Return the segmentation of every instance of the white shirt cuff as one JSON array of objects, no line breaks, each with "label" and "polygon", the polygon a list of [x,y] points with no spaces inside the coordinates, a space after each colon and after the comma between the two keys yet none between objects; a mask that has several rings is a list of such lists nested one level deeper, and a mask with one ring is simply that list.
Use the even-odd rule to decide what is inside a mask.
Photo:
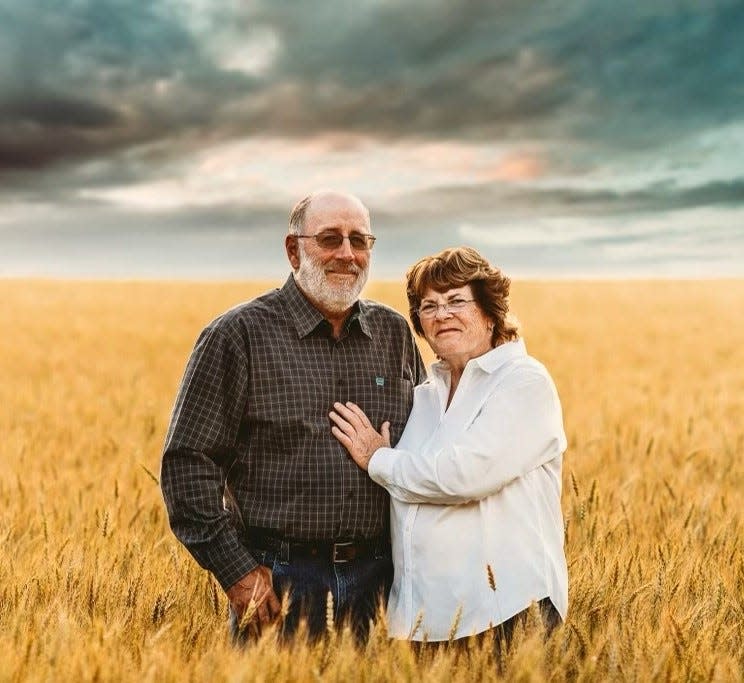
[{"label": "white shirt cuff", "polygon": [[393,462],[397,456],[393,448],[382,447],[375,451],[368,463],[368,473],[371,479],[383,487],[389,482],[392,474]]}]

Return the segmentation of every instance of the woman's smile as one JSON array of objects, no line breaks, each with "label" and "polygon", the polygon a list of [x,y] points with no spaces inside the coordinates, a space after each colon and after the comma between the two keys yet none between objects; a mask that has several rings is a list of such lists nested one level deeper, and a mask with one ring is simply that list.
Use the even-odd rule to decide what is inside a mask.
[{"label": "woman's smile", "polygon": [[458,333],[462,330],[452,327],[447,327],[439,330],[435,332],[435,336],[438,337],[445,335],[456,333]]}]

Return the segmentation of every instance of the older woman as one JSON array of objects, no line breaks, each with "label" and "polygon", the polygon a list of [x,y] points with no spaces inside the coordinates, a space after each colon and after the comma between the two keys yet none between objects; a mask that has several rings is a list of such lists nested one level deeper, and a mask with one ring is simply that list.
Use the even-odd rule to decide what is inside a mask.
[{"label": "older woman", "polygon": [[509,280],[474,250],[462,246],[419,261],[408,272],[407,292],[414,329],[427,340],[441,361],[432,366],[429,379],[415,390],[413,409],[397,447],[391,449],[387,422],[377,431],[357,405],[335,403],[333,433],[358,465],[391,494],[391,528],[395,574],[388,606],[388,629],[393,637],[437,641],[477,634],[499,625],[506,636],[533,601],[538,603],[548,628],[565,618],[567,606],[567,571],[563,547],[564,530],[560,504],[562,454],[566,446],[561,409],[555,386],[544,366],[528,355],[508,310]]}]

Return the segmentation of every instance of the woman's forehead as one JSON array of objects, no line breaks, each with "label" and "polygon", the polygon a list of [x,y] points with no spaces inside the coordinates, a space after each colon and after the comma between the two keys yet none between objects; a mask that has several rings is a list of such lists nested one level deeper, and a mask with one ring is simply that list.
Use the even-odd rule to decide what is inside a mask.
[{"label": "woman's forehead", "polygon": [[462,286],[450,288],[442,292],[440,292],[432,288],[426,290],[422,299],[428,299],[435,300],[452,298],[453,296],[460,295],[472,296],[472,289],[469,283]]}]

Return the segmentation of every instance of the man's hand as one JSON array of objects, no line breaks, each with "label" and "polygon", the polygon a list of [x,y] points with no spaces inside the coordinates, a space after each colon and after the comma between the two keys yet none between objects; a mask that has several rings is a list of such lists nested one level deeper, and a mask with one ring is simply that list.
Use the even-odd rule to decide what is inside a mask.
[{"label": "man's hand", "polygon": [[334,405],[334,411],[330,413],[330,418],[335,424],[331,430],[333,434],[348,451],[355,463],[363,470],[367,472],[369,460],[377,449],[390,446],[390,423],[386,421],[381,425],[381,432],[377,432],[371,424],[365,413],[355,404],[351,402],[344,404],[337,401]]},{"label": "man's hand", "polygon": [[281,610],[280,602],[273,590],[271,572],[267,567],[261,565],[246,574],[226,591],[230,604],[237,616],[239,625],[244,627],[253,623],[260,632],[261,627],[268,625],[278,616]]}]

